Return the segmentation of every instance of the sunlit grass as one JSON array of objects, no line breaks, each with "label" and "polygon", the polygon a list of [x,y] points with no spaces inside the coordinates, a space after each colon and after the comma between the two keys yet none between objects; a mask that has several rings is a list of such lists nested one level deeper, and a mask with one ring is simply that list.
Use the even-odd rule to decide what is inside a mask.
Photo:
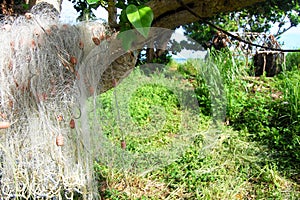
[{"label": "sunlit grass", "polygon": [[[137,130],[131,127],[139,127],[144,128],[151,124],[151,118],[159,119],[161,110],[149,109],[153,103],[163,107],[165,122],[156,134],[145,135],[133,132],[126,135],[127,147],[126,151],[134,153],[142,153],[154,151],[172,143],[173,139],[180,134],[180,122],[182,113],[190,111],[181,108],[173,93],[166,87],[159,87],[163,85],[167,85],[174,79],[183,78],[183,83],[187,85],[181,90],[195,88],[194,92],[200,106],[197,116],[190,129],[198,132],[190,141],[189,146],[168,164],[159,166],[143,173],[135,173],[127,169],[122,169],[104,165],[99,162],[95,166],[101,182],[101,193],[105,199],[296,199],[300,199],[299,151],[299,108],[299,89],[298,85],[299,72],[285,72],[277,78],[255,77],[250,77],[245,67],[240,63],[224,53],[214,57],[214,63],[218,68],[223,80],[226,97],[226,119],[223,125],[219,125],[218,134],[205,141],[212,123],[210,90],[207,88],[205,79],[199,75],[206,68],[199,69],[191,59],[185,64],[171,63],[166,67],[167,78],[159,75],[153,75],[151,84],[146,84],[134,93],[127,92],[132,94],[128,109],[131,116],[118,122],[113,114],[108,114],[108,120],[103,129],[111,141],[120,141],[122,131]],[[104,106],[102,112],[116,113],[113,95],[113,91],[101,97],[101,101]],[[128,79],[135,80],[145,80],[151,78],[138,71]],[[117,91],[120,109],[122,110],[123,95]],[[116,129],[121,125],[121,131]],[[164,99],[159,96],[166,95]],[[191,118],[195,116],[193,112]]]}]

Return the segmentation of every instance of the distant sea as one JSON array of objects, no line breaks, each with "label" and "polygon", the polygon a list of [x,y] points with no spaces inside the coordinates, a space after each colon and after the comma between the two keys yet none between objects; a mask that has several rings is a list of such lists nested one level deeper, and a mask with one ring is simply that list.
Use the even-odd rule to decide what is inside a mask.
[{"label": "distant sea", "polygon": [[178,58],[171,58],[178,63],[183,63],[187,61],[187,58],[180,58],[176,57]]}]

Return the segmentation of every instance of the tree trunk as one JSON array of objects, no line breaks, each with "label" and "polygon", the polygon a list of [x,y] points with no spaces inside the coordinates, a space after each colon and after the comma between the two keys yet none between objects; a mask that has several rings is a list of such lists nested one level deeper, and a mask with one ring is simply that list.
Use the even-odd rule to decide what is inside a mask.
[{"label": "tree trunk", "polygon": [[108,3],[108,23],[110,27],[117,27],[117,9],[115,5],[116,4],[116,0],[109,0]]}]

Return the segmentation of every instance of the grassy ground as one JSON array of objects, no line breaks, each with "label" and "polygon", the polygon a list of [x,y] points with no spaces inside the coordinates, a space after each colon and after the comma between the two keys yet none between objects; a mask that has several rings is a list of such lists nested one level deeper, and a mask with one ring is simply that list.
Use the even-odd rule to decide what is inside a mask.
[{"label": "grassy ground", "polygon": [[[209,111],[213,108],[224,105],[213,102],[211,98],[211,90],[220,94],[220,87],[216,90],[212,88],[214,84],[203,84],[209,80],[202,77],[205,67],[197,68],[195,63],[191,61],[184,64],[172,63],[157,73],[151,73],[138,69],[116,89],[102,95],[98,100],[102,106],[98,112],[103,115],[102,122],[103,132],[118,150],[122,141],[126,141],[126,149],[119,151],[131,156],[123,157],[124,167],[115,165],[112,158],[109,164],[100,161],[95,164],[95,169],[98,176],[100,194],[103,199],[300,199],[300,186],[299,113],[298,109],[299,101],[298,79],[300,75],[299,71],[287,72],[275,78],[262,77],[258,78],[250,77],[248,68],[232,59],[223,59],[225,55],[221,55],[214,60],[223,80],[223,91],[226,97],[226,119],[223,124],[214,125],[214,115]],[[184,97],[189,96],[192,103],[196,99],[201,107],[185,106]]]}]

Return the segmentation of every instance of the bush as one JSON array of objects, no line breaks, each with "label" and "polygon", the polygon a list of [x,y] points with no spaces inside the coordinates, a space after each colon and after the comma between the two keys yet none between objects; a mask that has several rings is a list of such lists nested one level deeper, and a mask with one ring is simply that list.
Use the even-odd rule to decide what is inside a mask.
[{"label": "bush", "polygon": [[273,127],[277,127],[279,133],[278,137],[282,140],[277,139],[277,143],[286,153],[297,161],[300,161],[300,100],[300,91],[299,86],[300,73],[298,69],[293,71],[284,73],[277,77],[276,86],[282,93],[282,99],[274,106],[276,110],[276,114],[275,119],[277,120],[273,120]]},{"label": "bush", "polygon": [[[269,148],[277,152],[276,155],[280,156],[289,157],[289,160],[300,161],[300,125],[299,121],[300,115],[300,90],[299,88],[300,72],[296,70],[289,72],[282,72],[279,76],[274,78],[258,77],[249,77],[244,60],[242,59],[237,59],[232,56],[230,52],[212,51],[206,65],[210,62],[215,64],[221,74],[226,94],[227,103],[226,108],[226,115],[227,123],[232,126],[237,130],[244,130],[252,140],[259,141],[269,146]],[[207,86],[206,79],[201,76],[201,70],[204,70],[202,65],[199,70],[190,59],[185,63],[180,65],[178,70],[187,78],[192,80],[200,107],[200,110],[206,115],[210,115],[211,107],[210,91]],[[296,53],[292,53],[287,55],[287,62],[289,66],[295,66],[300,60],[300,56]]]},{"label": "bush", "polygon": [[197,67],[197,63],[192,61],[194,60],[188,60],[184,63],[180,64],[179,65],[177,70],[187,79],[191,82],[194,88],[195,95],[200,107],[200,112],[208,117],[211,113],[211,100],[209,90],[206,82],[204,77],[201,75],[200,66]]},{"label": "bush", "polygon": [[296,69],[300,69],[300,53],[298,52],[294,52],[292,53],[288,53],[286,56],[286,69],[290,71],[291,70]]},{"label": "bush", "polygon": [[[233,127],[237,130],[246,130],[250,134],[250,138],[268,145],[270,149],[275,150],[277,156],[284,157],[288,160],[295,162],[300,162],[300,128],[299,119],[300,93],[298,80],[300,75],[299,71],[294,71],[288,73],[282,74],[273,81],[273,83],[270,82],[264,83],[268,85],[266,91],[257,91],[253,94],[249,93],[245,93],[236,99],[233,97],[235,101],[231,106],[232,110],[229,114],[230,121]],[[275,99],[271,97],[275,95],[277,95]]]}]

